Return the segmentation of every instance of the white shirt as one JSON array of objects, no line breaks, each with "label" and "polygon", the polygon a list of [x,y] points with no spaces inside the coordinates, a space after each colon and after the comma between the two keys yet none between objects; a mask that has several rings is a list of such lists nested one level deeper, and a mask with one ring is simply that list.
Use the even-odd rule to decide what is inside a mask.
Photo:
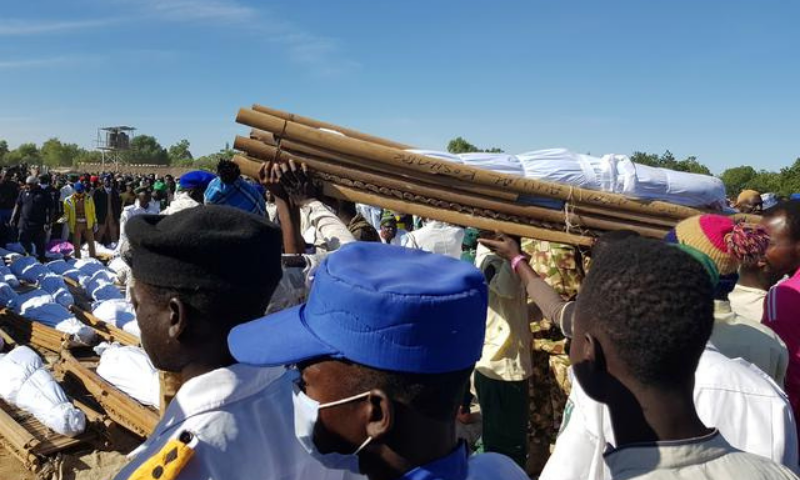
[{"label": "white shirt", "polygon": [[789,355],[785,344],[773,330],[759,322],[751,322],[734,313],[728,301],[714,300],[714,315],[715,321],[710,341],[721,353],[730,358],[741,358],[755,365],[772,378],[783,389],[789,359]]},{"label": "white shirt", "polygon": [[460,259],[462,251],[462,244],[464,236],[464,229],[439,221],[431,221],[426,223],[424,227],[413,231],[407,234],[405,247],[419,249],[429,252],[445,255],[453,258]]},{"label": "white shirt", "polygon": [[[702,355],[695,376],[694,400],[699,417],[706,426],[717,428],[726,440],[735,448],[771,459],[796,471],[798,463],[798,441],[794,418],[786,396],[770,377],[754,366],[740,359],[730,360],[709,344]],[[603,453],[607,442],[613,445],[614,439],[608,408],[589,398],[572,376],[572,390],[565,409],[561,430],[553,452],[539,480],[600,480],[611,478],[604,466]]]},{"label": "white shirt", "polygon": [[60,193],[60,201],[63,202],[69,197],[74,194],[74,189],[71,184],[66,184],[65,186],[61,188]]},{"label": "white shirt", "polygon": [[731,307],[735,313],[752,322],[759,323],[763,320],[764,308],[764,303],[768,292],[764,290],[737,284],[728,296]]},{"label": "white shirt", "polygon": [[190,431],[197,440],[195,453],[178,478],[195,480],[252,479],[311,479],[338,480],[362,477],[339,471],[326,470],[303,450],[294,434],[291,373],[281,368],[261,368],[235,364],[230,367],[218,369],[190,380],[181,387],[151,436],[130,455],[134,459],[117,475],[116,480],[126,480],[138,466],[160,451],[168,441],[177,438],[184,431]]},{"label": "white shirt", "polygon": [[613,479],[618,480],[636,479],[661,480],[703,479],[712,480],[746,479],[751,480],[773,480],[798,478],[788,469],[762,457],[742,452],[734,448],[716,431],[706,436],[688,440],[634,444],[607,453],[605,458]]},{"label": "white shirt", "polygon": [[142,208],[138,199],[137,199],[134,204],[126,207],[123,210],[120,217],[120,237],[115,251],[119,253],[124,252],[128,245],[127,235],[125,231],[126,222],[133,217],[144,214],[160,214],[160,207],[158,203],[151,200],[146,208]]},{"label": "white shirt", "polygon": [[306,242],[314,245],[316,253],[329,253],[336,250],[345,244],[354,242],[355,238],[344,223],[326,206],[318,200],[312,199],[300,206],[300,226],[302,234]]},{"label": "white shirt", "polygon": [[182,191],[178,191],[169,205],[162,213],[164,215],[170,215],[182,211],[202,205],[193,199],[188,192]]}]

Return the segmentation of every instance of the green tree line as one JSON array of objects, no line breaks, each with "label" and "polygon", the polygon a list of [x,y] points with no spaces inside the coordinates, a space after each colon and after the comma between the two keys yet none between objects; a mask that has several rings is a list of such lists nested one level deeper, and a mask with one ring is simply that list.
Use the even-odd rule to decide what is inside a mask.
[{"label": "green tree line", "polygon": [[[6,140],[0,140],[0,165],[14,165],[24,163],[32,165],[45,165],[52,168],[71,167],[84,163],[101,163],[102,155],[100,151],[85,149],[74,143],[65,143],[56,138],[50,138],[39,147],[34,143],[23,143],[15,149],[10,149]],[[154,136],[138,135],[131,140],[129,150],[122,152],[121,161],[126,164],[137,164],[183,166],[198,168],[213,169],[220,158],[232,158],[234,152],[228,146],[216,153],[197,158],[190,152],[190,142],[184,139],[167,148],[163,147]]]}]

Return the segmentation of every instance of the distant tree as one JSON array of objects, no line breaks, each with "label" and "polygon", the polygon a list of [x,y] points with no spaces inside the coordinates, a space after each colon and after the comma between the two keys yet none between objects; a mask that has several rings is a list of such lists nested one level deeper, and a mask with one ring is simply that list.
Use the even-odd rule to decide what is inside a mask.
[{"label": "distant tree", "polygon": [[62,143],[58,138],[52,138],[43,143],[41,150],[41,156],[43,164],[53,168],[73,165],[74,161],[84,150],[76,144],[68,144]]},{"label": "distant tree", "polygon": [[189,165],[183,164],[180,166],[188,166],[202,170],[215,171],[218,163],[220,159],[232,160],[236,152],[230,148],[230,146],[227,142],[225,148],[216,153],[200,157],[191,162]]},{"label": "distant tree", "polygon": [[0,140],[0,164],[5,164],[5,156],[9,153],[9,149],[8,144],[6,140]]},{"label": "distant tree", "polygon": [[459,136],[449,142],[447,148],[448,152],[453,154],[470,153],[480,152],[493,153],[503,153],[503,150],[499,148],[482,149],[472,144],[463,138]]},{"label": "distant tree", "polygon": [[800,193],[800,158],[797,158],[791,167],[782,168],[780,172],[781,182],[779,192],[787,196],[796,193]]},{"label": "distant tree", "polygon": [[685,159],[680,161],[676,164],[677,168],[676,169],[680,171],[685,171],[691,173],[701,174],[708,175],[712,175],[712,174],[708,167],[702,164],[697,161],[696,157],[690,156]]},{"label": "distant tree", "polygon": [[630,156],[630,160],[635,163],[653,167],[660,167],[660,160],[658,154],[649,154],[644,152],[636,151]]},{"label": "distant tree", "polygon": [[176,165],[186,160],[193,161],[193,156],[189,149],[190,145],[189,141],[183,138],[182,140],[168,148],[168,153],[171,166],[172,165]]},{"label": "distant tree", "polygon": [[479,150],[476,146],[470,143],[463,138],[459,136],[449,142],[447,148],[448,152],[455,154],[466,153],[478,152]]},{"label": "distant tree", "polygon": [[10,151],[5,157],[6,164],[11,165],[26,163],[32,165],[36,165],[41,164],[41,155],[35,143],[25,143],[20,145],[17,149]]},{"label": "distant tree", "polygon": [[138,135],[130,143],[130,150],[126,151],[123,157],[125,163],[132,164],[165,165],[169,165],[170,158],[166,149],[160,145],[154,137],[146,135]]},{"label": "distant tree", "polygon": [[725,185],[726,191],[729,196],[736,196],[759,174],[752,166],[741,166],[725,170],[719,177]]},{"label": "distant tree", "polygon": [[630,156],[631,161],[648,166],[692,173],[711,175],[710,169],[706,166],[697,161],[696,156],[690,156],[683,160],[677,160],[673,153],[667,150],[661,155],[653,154],[637,151]]}]

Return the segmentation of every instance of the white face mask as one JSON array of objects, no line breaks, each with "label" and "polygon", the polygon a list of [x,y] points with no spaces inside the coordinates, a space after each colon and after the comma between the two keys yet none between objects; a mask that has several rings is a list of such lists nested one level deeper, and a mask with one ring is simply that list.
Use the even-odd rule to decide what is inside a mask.
[{"label": "white face mask", "polygon": [[360,399],[368,397],[370,392],[364,393],[333,402],[322,404],[310,398],[295,384],[293,391],[295,433],[296,437],[307,453],[328,469],[349,471],[356,474],[360,474],[359,459],[358,455],[372,440],[372,436],[368,437],[352,454],[342,454],[334,452],[325,454],[319,452],[313,440],[315,427],[318,420],[319,410],[344,404]]}]

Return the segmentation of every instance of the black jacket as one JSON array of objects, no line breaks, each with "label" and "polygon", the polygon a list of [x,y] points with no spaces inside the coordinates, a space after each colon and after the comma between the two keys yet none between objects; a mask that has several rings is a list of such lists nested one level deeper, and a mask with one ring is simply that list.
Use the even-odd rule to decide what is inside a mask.
[{"label": "black jacket", "polygon": [[50,223],[53,215],[53,206],[51,196],[45,191],[38,187],[31,190],[25,190],[20,193],[17,202],[17,209],[15,217],[12,222],[19,220],[18,227],[24,229],[40,228]]},{"label": "black jacket", "polygon": [[[108,194],[102,186],[93,193],[93,198],[95,206],[97,220],[99,224],[104,224],[108,211]],[[116,189],[112,189],[110,194],[111,198],[112,216],[118,223],[122,212],[122,202],[119,193]]]}]

